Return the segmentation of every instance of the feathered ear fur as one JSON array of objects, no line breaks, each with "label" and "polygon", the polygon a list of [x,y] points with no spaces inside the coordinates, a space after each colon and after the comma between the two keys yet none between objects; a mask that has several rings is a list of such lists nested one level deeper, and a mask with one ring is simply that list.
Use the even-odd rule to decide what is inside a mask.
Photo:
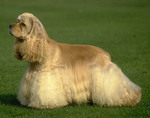
[{"label": "feathered ear fur", "polygon": [[16,53],[15,54],[15,55],[17,58],[27,60],[29,62],[37,62],[41,63],[43,61],[46,56],[46,52],[47,44],[48,37],[46,32],[42,24],[41,23],[36,17],[32,16],[29,20],[29,24],[30,23],[32,27],[30,32],[24,41],[21,42],[21,40],[16,40],[14,48]]}]

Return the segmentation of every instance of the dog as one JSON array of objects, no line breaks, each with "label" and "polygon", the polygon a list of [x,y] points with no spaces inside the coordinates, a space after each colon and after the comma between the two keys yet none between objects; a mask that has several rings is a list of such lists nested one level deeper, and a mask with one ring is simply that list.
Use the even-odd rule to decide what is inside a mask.
[{"label": "dog", "polygon": [[14,45],[14,54],[17,59],[22,60],[26,60],[28,63],[28,68],[25,73],[21,81],[19,92],[17,97],[21,104],[33,108],[40,108],[38,109],[47,108],[59,108],[73,103],[80,104],[92,102],[94,105],[105,106],[133,106],[140,102],[141,96],[141,88],[126,77],[118,66],[112,62],[110,56],[107,52],[100,48],[94,46],[88,45],[74,45],[59,43],[49,38],[45,29],[39,19],[30,13],[23,13],[17,17],[17,23],[9,25],[10,34],[16,38]]}]

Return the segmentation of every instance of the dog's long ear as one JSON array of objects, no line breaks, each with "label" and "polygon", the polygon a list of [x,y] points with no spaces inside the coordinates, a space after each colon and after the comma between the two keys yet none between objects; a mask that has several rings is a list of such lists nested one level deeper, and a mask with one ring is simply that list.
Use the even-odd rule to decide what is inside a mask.
[{"label": "dog's long ear", "polygon": [[29,20],[29,21],[31,25],[31,29],[29,33],[27,42],[28,48],[27,50],[26,48],[26,53],[23,58],[28,61],[31,62],[42,62],[44,59],[46,55],[46,51],[47,41],[48,37],[45,29],[40,21],[40,20],[35,17],[31,17]]},{"label": "dog's long ear", "polygon": [[29,34],[30,34],[30,37],[35,37],[40,39],[44,39],[48,37],[45,36],[47,36],[46,32],[42,24],[37,18],[33,17],[29,19],[29,21],[31,25],[31,30]]}]

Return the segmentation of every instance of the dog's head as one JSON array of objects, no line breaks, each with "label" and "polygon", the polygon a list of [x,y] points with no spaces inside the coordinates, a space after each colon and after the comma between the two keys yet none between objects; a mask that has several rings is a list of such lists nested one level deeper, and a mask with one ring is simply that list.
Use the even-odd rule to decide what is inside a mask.
[{"label": "dog's head", "polygon": [[44,51],[48,38],[48,36],[45,30],[45,29],[39,19],[32,14],[28,13],[23,13],[17,17],[17,22],[15,24],[11,24],[9,27],[10,34],[14,36],[16,39],[14,47],[15,55],[18,59],[24,59],[30,62],[34,62],[42,60],[42,57],[43,59],[45,53]]},{"label": "dog's head", "polygon": [[37,18],[33,15],[29,13],[24,13],[20,15],[19,15],[17,19],[17,22],[14,24],[9,25],[9,30],[12,35],[18,39],[22,39],[23,40],[27,39],[28,36],[32,37],[43,38],[45,38],[43,37],[47,34],[45,34],[45,30],[43,26],[39,20],[38,18]]}]

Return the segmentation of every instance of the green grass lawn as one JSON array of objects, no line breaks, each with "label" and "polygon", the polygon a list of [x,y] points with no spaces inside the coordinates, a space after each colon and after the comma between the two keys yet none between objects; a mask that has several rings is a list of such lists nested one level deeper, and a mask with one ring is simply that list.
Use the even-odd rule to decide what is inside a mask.
[{"label": "green grass lawn", "polygon": [[[150,117],[150,1],[148,0],[40,0],[29,2],[32,0],[1,0],[0,3],[0,118],[49,118],[47,117],[56,118],[124,118],[146,118]],[[87,44],[94,45],[100,47],[109,52],[112,58],[112,61],[122,68],[123,72],[134,82],[139,85],[142,89],[142,99],[140,103],[136,106],[132,107],[103,107],[88,105],[71,105],[63,108],[51,110],[52,109],[47,109],[41,110],[33,109],[21,106],[17,100],[16,97],[17,92],[20,81],[27,67],[27,63],[23,61],[19,61],[13,57],[13,45],[14,39],[8,32],[8,28],[9,24],[15,22],[17,16],[24,12],[31,12],[41,20],[45,27],[50,37],[58,42],[62,42],[74,44]]]}]

